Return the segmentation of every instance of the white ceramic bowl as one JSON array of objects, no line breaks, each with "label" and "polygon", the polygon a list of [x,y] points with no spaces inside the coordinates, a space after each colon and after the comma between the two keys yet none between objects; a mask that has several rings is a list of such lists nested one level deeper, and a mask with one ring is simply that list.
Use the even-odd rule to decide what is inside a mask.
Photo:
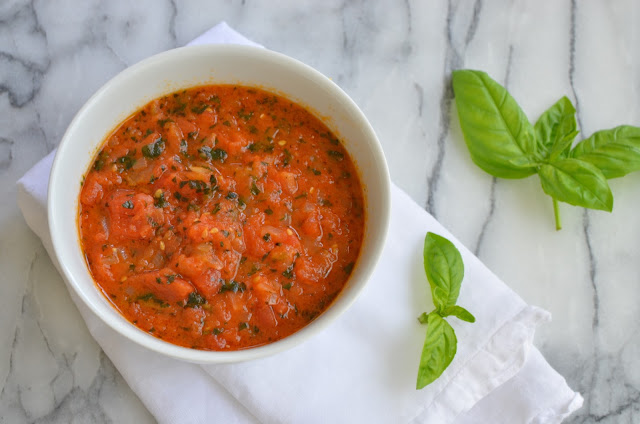
[{"label": "white ceramic bowl", "polygon": [[[48,196],[48,218],[53,245],[64,275],[81,300],[110,327],[133,341],[150,349],[175,358],[198,363],[217,363],[241,361],[265,356],[290,348],[318,332],[347,310],[365,286],[383,249],[390,213],[390,180],[382,149],[370,124],[354,102],[334,83],[314,69],[286,56],[265,49],[234,45],[210,45],[180,48],[156,55],[125,70],[107,83],[89,99],[72,121],[59,146],[51,172]],[[366,203],[366,229],[360,256],[345,288],[327,310],[311,323],[292,335],[268,345],[237,351],[219,352],[190,349],[174,345],[154,337],[137,328],[120,315],[103,296],[91,277],[80,246],[77,222],[80,183],[106,136],[127,117],[152,99],[177,90],[198,85],[231,83],[259,87],[287,97],[305,106],[319,117],[341,138],[359,170]]]}]

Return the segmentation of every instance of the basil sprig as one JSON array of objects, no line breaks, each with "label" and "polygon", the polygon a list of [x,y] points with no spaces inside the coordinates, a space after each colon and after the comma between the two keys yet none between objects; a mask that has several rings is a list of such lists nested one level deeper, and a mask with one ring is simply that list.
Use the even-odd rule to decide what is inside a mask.
[{"label": "basil sprig", "polygon": [[453,243],[441,236],[428,232],[425,238],[423,254],[425,272],[430,285],[435,310],[429,313],[423,313],[418,319],[420,323],[427,325],[426,335],[419,366],[416,388],[421,389],[437,379],[451,363],[457,351],[457,340],[454,330],[444,318],[448,316],[455,316],[460,319],[469,322],[475,322],[475,317],[467,310],[456,304],[464,274],[464,266],[461,255]]},{"label": "basil sprig", "polygon": [[535,125],[531,125],[523,111],[506,89],[488,76],[485,72],[474,70],[455,70],[452,79],[458,113],[464,138],[474,163],[491,175],[502,178],[525,178],[537,172],[540,179],[543,191],[552,197],[557,229],[562,229],[557,201],[593,209],[611,211],[613,207],[613,195],[606,179],[621,177],[631,172],[640,170],[640,128],[631,126],[621,126],[608,130],[599,131],[571,148],[575,138],[578,134],[574,106],[567,97],[563,97],[541,115]]}]

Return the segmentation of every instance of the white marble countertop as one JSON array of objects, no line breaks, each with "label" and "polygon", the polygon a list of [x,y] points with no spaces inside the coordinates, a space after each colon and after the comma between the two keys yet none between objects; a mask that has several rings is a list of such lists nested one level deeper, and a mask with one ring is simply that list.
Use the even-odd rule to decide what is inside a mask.
[{"label": "white marble countertop", "polygon": [[100,85],[124,68],[152,54],[184,44],[221,20],[257,42],[307,63],[331,77],[360,105],[379,135],[395,182],[442,222],[525,300],[553,312],[553,322],[538,329],[536,344],[550,362],[585,398],[585,405],[568,423],[640,423],[640,220],[636,203],[640,198],[640,173],[611,182],[616,204],[611,214],[562,205],[564,230],[555,232],[551,200],[544,196],[536,178],[515,181],[495,180],[473,165],[461,137],[449,83],[452,68],[481,68],[506,85],[533,120],[563,94],[577,103],[579,125],[584,135],[621,124],[640,124],[640,5],[632,0],[614,1],[370,1],[225,1],[114,1],[82,0],[48,1],[7,0],[0,2],[0,200],[0,422],[94,423],[154,421],[90,336],[39,240],[27,227],[15,203],[15,181],[38,160],[54,148],[76,111]]}]

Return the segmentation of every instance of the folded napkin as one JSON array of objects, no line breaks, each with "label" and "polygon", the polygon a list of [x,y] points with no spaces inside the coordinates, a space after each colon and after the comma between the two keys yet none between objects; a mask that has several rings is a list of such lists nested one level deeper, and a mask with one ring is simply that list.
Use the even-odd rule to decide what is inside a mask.
[{"label": "folded napkin", "polygon": [[[563,377],[554,371],[532,344],[536,325],[551,320],[548,312],[528,305],[494,275],[444,228],[397,187],[393,186],[391,220],[388,239],[381,259],[368,285],[354,305],[326,330],[299,346],[271,357],[238,364],[200,366],[171,359],[147,350],[124,338],[103,323],[70,292],[91,333],[134,391],[160,423],[353,423],[558,423],[582,405],[582,397],[568,387]],[[415,381],[425,330],[415,317],[432,308],[428,287],[422,266],[422,244],[427,230],[451,239],[460,250],[465,264],[465,277],[458,302],[477,317],[476,323],[470,324],[450,319],[459,339],[457,356],[441,377],[423,390],[415,391]],[[32,168],[18,183],[18,203],[28,224],[36,233],[55,262],[46,219],[47,182],[53,158],[52,153]],[[223,42],[255,45],[222,22],[190,44]]]}]

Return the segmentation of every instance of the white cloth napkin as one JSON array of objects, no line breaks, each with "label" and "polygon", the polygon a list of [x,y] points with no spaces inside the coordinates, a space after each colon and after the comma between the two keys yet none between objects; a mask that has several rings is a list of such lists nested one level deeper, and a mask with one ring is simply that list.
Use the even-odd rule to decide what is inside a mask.
[{"label": "white cloth napkin", "polygon": [[[91,333],[134,391],[160,423],[353,423],[558,423],[582,405],[582,397],[568,387],[564,380],[531,344],[537,323],[550,321],[550,313],[528,305],[494,275],[444,228],[397,187],[393,186],[391,222],[387,244],[373,277],[353,307],[321,334],[293,349],[268,358],[237,364],[200,366],[170,359],[142,348],[119,335],[96,317],[70,292]],[[451,365],[439,379],[421,391],[415,391],[415,381],[425,330],[415,317],[433,308],[422,266],[422,243],[427,230],[451,239],[461,251],[465,265],[465,277],[458,303],[476,315],[477,323],[470,324],[450,319],[459,339],[457,355]],[[28,224],[42,240],[50,256],[54,258],[46,217],[47,182],[53,158],[53,151],[32,168],[18,183],[18,203]],[[222,22],[190,44],[223,42],[254,45]]]}]

